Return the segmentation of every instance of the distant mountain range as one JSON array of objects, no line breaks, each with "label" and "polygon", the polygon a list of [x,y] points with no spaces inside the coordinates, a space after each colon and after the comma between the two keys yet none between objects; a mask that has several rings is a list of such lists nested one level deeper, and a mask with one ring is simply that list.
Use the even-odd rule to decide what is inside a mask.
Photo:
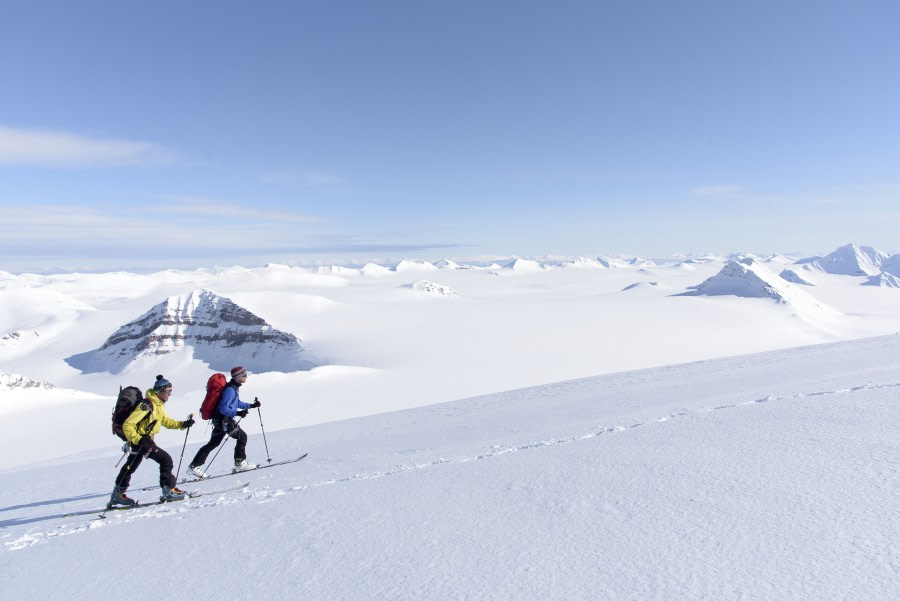
[{"label": "distant mountain range", "polygon": [[[725,262],[719,273],[682,293],[691,296],[731,295],[740,297],[767,298],[795,307],[799,314],[824,317],[838,313],[803,290],[808,286],[824,285],[826,278],[834,276],[856,277],[861,285],[900,289],[900,254],[890,255],[872,247],[847,244],[824,256],[795,260],[798,255],[759,257],[745,254],[726,256],[696,255],[664,259],[615,258],[602,256],[525,258],[465,263],[446,259],[438,262],[406,261],[384,265],[369,262],[361,267],[335,266],[308,269],[276,265],[253,269],[235,268],[165,273],[165,278],[187,283],[194,291],[164,299],[138,318],[115,329],[100,347],[73,355],[69,346],[63,355],[67,364],[84,373],[120,373],[129,369],[179,368],[197,361],[223,373],[238,363],[257,373],[307,370],[324,363],[311,355],[296,335],[275,329],[261,317],[202,286],[221,278],[255,277],[274,272],[316,278],[331,276],[343,286],[354,278],[410,276],[405,286],[424,296],[456,298],[460,293],[439,281],[440,274],[455,270],[484,270],[497,275],[539,274],[558,269],[631,269],[656,279],[658,269],[668,268],[688,273],[710,263]],[[15,312],[7,311],[6,329],[0,333],[0,361],[40,353],[42,348],[61,343],[72,323],[99,311],[92,306],[46,285],[53,277],[0,273],[0,299],[3,307],[15,307]],[[655,288],[656,282],[638,282],[624,290]],[[139,282],[140,276],[128,274],[129,282]],[[426,272],[430,280],[417,280]],[[19,382],[16,386],[35,386]]]},{"label": "distant mountain range", "polygon": [[873,247],[850,244],[840,247],[826,256],[802,259],[793,263],[800,268],[790,267],[785,269],[778,275],[752,258],[730,259],[719,272],[698,285],[690,287],[691,291],[681,294],[683,296],[709,296],[728,295],[753,298],[770,298],[780,303],[791,305],[804,314],[835,315],[840,313],[835,309],[818,301],[798,287],[798,285],[815,285],[808,276],[816,273],[855,276],[868,276],[863,285],[899,288],[900,284],[900,254],[891,256]]},{"label": "distant mountain range", "polygon": [[178,354],[205,362],[215,371],[229,371],[233,365],[241,365],[254,372],[286,372],[310,369],[315,366],[313,361],[305,357],[301,342],[295,335],[275,329],[258,316],[209,290],[199,289],[186,294],[170,297],[138,318],[118,328],[98,349],[69,357],[65,361],[85,373],[120,372],[130,365],[143,359]]}]

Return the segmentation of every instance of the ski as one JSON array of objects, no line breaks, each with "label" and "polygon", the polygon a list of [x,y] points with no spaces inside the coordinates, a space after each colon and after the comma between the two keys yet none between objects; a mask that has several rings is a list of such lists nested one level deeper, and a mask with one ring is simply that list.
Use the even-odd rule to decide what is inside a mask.
[{"label": "ski", "polygon": [[[118,506],[108,507],[98,515],[99,519],[105,519],[105,514],[110,511],[119,511],[136,509],[172,503],[176,503],[183,500],[192,499],[204,496],[221,494],[228,492],[242,489],[250,485],[250,481],[233,486],[210,491],[193,491],[187,494],[182,499],[168,500],[161,499],[157,501],[146,503],[141,503],[131,506]],[[66,515],[66,517],[88,513],[92,513],[97,510],[91,510],[86,512],[80,512]]]},{"label": "ski", "polygon": [[258,466],[252,470],[246,470],[239,472],[233,472],[213,475],[204,478],[184,479],[178,481],[178,484],[187,484],[203,482],[208,480],[250,472],[286,464],[295,463],[307,457],[308,453],[305,453],[298,457],[291,459]]}]

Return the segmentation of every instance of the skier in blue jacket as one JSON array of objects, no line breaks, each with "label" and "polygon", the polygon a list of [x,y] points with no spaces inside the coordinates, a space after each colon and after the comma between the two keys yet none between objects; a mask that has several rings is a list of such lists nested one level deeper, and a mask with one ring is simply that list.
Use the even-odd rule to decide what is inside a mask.
[{"label": "skier in blue jacket", "polygon": [[242,418],[247,416],[249,409],[261,406],[259,400],[249,403],[242,402],[239,397],[239,389],[247,380],[249,374],[243,366],[237,366],[231,369],[231,379],[222,392],[211,420],[213,424],[213,431],[209,442],[200,448],[188,467],[187,474],[203,479],[208,476],[202,468],[210,452],[220,444],[226,435],[236,439],[233,473],[250,470],[258,468],[257,464],[249,463],[246,459],[246,451],[247,435],[239,426],[233,417],[238,416]]}]

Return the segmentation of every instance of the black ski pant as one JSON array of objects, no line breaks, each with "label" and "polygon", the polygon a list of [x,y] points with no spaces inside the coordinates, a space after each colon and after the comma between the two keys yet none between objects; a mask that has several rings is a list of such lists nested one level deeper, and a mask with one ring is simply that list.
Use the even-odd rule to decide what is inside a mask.
[{"label": "black ski pant", "polygon": [[234,453],[234,461],[238,462],[246,459],[246,446],[248,438],[246,433],[242,430],[233,418],[219,418],[215,417],[212,419],[213,425],[213,431],[209,442],[200,448],[193,459],[190,463],[191,467],[202,466],[206,461],[209,454],[222,442],[226,435],[235,439],[236,443]]},{"label": "black ski pant", "polygon": [[[172,458],[165,450],[153,445],[146,456],[159,464],[160,478],[160,486],[174,487],[176,484],[176,478],[172,471],[174,466]],[[138,452],[138,447],[132,444],[130,454],[127,461],[120,470],[119,474],[116,480],[116,486],[124,491],[129,487],[132,474],[136,471],[145,456],[143,452]]]}]

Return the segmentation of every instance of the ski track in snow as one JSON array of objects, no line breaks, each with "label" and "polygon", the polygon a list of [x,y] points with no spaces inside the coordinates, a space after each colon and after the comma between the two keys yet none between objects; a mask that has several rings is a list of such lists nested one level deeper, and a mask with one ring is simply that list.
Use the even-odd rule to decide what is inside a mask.
[{"label": "ski track in snow", "polygon": [[87,524],[75,526],[63,525],[51,530],[39,532],[30,532],[14,540],[3,543],[8,550],[15,551],[46,542],[58,537],[81,533],[98,528],[127,524],[134,520],[164,518],[201,508],[247,502],[266,503],[276,501],[278,497],[323,486],[382,478],[447,464],[462,464],[518,452],[573,443],[592,439],[600,436],[666,422],[689,415],[698,415],[714,411],[737,409],[772,402],[781,402],[814,397],[827,397],[869,390],[900,388],[900,383],[869,384],[830,391],[803,393],[780,397],[770,396],[754,400],[702,409],[681,411],[643,422],[636,422],[626,426],[599,426],[593,431],[565,438],[548,439],[516,446],[493,445],[487,450],[476,455],[453,458],[440,457],[432,461],[401,465],[385,470],[339,478],[287,488],[265,489],[252,489],[248,486],[239,493],[224,492],[216,497],[193,499],[154,507],[149,511],[135,509],[109,514],[105,520],[95,519]]}]

